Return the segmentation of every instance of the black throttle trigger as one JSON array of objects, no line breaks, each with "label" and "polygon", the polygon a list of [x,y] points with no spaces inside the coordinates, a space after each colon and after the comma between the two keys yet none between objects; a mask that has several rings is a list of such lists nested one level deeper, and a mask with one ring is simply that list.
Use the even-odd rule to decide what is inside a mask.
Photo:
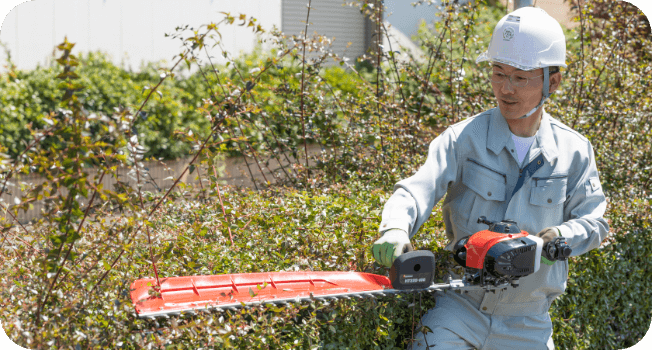
[{"label": "black throttle trigger", "polygon": [[465,237],[460,240],[454,245],[453,250],[453,257],[456,262],[461,266],[466,268],[467,267],[466,262],[467,252],[465,245],[470,237]]}]

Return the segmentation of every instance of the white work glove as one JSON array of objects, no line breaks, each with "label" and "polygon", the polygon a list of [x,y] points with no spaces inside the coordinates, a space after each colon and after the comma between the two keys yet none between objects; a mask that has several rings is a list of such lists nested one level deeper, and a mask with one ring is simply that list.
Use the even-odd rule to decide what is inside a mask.
[{"label": "white work glove", "polygon": [[382,237],[375,241],[372,247],[372,251],[374,258],[378,263],[387,267],[391,267],[395,259],[400,255],[408,251],[414,250],[411,245],[408,234],[404,231],[400,229],[391,229],[386,231],[385,231]]}]

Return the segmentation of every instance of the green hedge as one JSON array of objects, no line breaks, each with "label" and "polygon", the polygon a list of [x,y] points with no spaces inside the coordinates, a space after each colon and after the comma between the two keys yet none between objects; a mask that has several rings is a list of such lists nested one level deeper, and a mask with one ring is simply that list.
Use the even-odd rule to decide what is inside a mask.
[{"label": "green hedge", "polygon": [[[237,85],[242,74],[245,81],[251,79],[250,66],[262,65],[262,59],[277,52],[265,53],[258,50],[237,59],[235,64],[241,71],[237,71],[231,67],[217,66],[219,74],[215,75],[211,65],[202,66],[203,73],[199,72],[167,78],[136,118],[133,131],[147,149],[145,156],[160,159],[174,159],[191,154],[191,146],[178,134],[192,131],[199,139],[209,135],[210,123],[203,108],[206,99],[223,99],[212,94],[220,91],[218,81],[227,86]],[[63,97],[55,78],[63,71],[60,66],[39,67],[29,71],[14,70],[0,77],[0,143],[8,147],[9,155],[16,156],[22,152],[32,136],[25,126],[30,123],[35,127],[45,127],[44,117],[53,112],[57,115],[62,109],[58,102]],[[131,72],[116,66],[100,51],[79,56],[79,67],[76,71],[84,88],[78,95],[83,107],[87,112],[110,117],[125,109],[134,114],[140,107],[147,94],[160,80],[161,71],[155,68],[158,64],[150,63],[139,72]],[[256,148],[260,148],[266,131],[272,129],[278,139],[288,140],[293,146],[297,144],[301,130],[297,115],[298,104],[287,98],[296,99],[296,92],[300,87],[300,79],[295,76],[302,71],[294,59],[287,59],[267,71],[248,98],[266,102],[260,104],[261,109],[242,117],[241,122],[245,125],[242,131]],[[345,95],[355,95],[359,81],[353,74],[338,66],[330,66],[312,74],[322,74],[324,84],[332,84],[332,91]],[[310,116],[308,139],[315,142],[314,129],[323,129],[331,116],[324,114]],[[236,122],[226,124],[231,131],[225,130],[220,134],[227,139],[238,126]],[[314,106],[319,100],[307,98],[306,107]],[[241,152],[235,145],[228,145],[233,153]],[[267,115],[266,121],[261,115],[262,111]]]},{"label": "green hedge", "polygon": [[[648,267],[652,257],[652,228],[650,228],[648,215],[648,222],[628,223],[628,230],[612,237],[599,249],[590,252],[582,256],[571,259],[568,287],[566,293],[556,301],[551,309],[556,345],[561,348],[573,347],[591,349],[622,349],[636,345],[649,329],[652,316],[652,300],[648,297],[652,291],[652,273]],[[610,215],[623,215],[612,210]]]},{"label": "green hedge", "polygon": [[[58,65],[50,67],[40,67],[30,71],[15,71],[13,75],[7,74],[0,79],[0,101],[3,107],[0,113],[0,143],[8,145],[10,154],[15,155],[23,151],[30,134],[25,125],[32,122],[35,127],[44,127],[43,117],[51,112],[58,112],[61,108],[58,101],[63,97],[54,78],[63,71]],[[80,57],[80,66],[76,72],[80,77],[79,82],[85,87],[78,95],[84,109],[91,113],[101,114],[109,117],[115,114],[122,108],[137,110],[144,99],[144,89],[148,86],[152,87],[158,83],[159,75],[151,64],[138,73],[130,72],[113,65],[106,56],[100,53],[89,53]],[[159,89],[162,95],[156,95],[156,103],[145,108],[139,118],[136,128],[148,149],[148,156],[171,159],[187,155],[190,147],[173,135],[175,131],[189,129],[199,132],[208,128],[208,122],[197,113],[197,98],[184,90],[177,80],[172,79],[165,82]]]}]

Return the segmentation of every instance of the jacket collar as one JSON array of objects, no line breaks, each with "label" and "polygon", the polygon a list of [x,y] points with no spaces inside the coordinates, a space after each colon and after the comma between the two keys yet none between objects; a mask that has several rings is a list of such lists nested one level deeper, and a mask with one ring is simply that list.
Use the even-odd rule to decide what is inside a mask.
[{"label": "jacket collar", "polygon": [[536,136],[539,148],[541,149],[543,154],[545,158],[549,163],[553,163],[558,157],[558,152],[557,143],[554,137],[551,125],[552,117],[544,110],[542,114],[542,118],[540,126]]},{"label": "jacket collar", "polygon": [[[505,119],[500,112],[499,107],[494,109],[490,116],[487,138],[487,148],[497,155],[507,146],[511,137],[511,133],[508,125]],[[542,118],[540,126],[536,136],[537,143],[546,160],[551,164],[558,156],[558,151],[556,142],[551,127],[551,118],[544,110],[542,114]],[[533,147],[538,146],[533,144]],[[533,149],[529,152],[532,153]]]},{"label": "jacket collar", "polygon": [[489,118],[489,124],[487,138],[487,148],[497,155],[501,152],[503,148],[507,145],[511,135],[508,124],[500,112],[500,108],[496,107],[491,114]]}]

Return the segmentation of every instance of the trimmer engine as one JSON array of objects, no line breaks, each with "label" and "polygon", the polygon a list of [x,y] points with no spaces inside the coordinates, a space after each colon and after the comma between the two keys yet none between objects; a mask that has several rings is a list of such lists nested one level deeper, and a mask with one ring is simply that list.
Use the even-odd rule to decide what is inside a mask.
[{"label": "trimmer engine", "polygon": [[454,258],[461,266],[465,267],[465,278],[474,283],[479,283],[483,285],[496,285],[509,282],[513,287],[517,287],[519,278],[533,273],[539,270],[543,245],[542,238],[528,235],[528,233],[519,229],[515,221],[508,220],[493,222],[488,220],[483,216],[478,219],[478,223],[483,223],[488,225],[490,229],[478,232],[457,242],[454,248]]}]

